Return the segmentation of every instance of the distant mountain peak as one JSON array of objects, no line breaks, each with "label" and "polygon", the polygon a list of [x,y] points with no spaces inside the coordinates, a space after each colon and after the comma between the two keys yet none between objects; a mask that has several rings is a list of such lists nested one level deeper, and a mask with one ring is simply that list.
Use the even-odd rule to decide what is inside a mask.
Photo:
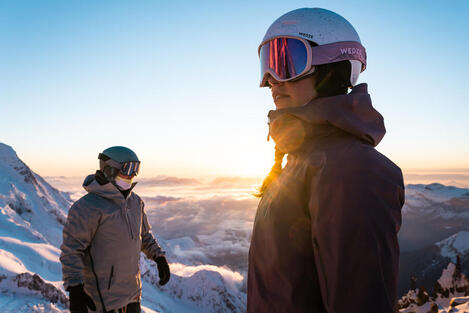
[{"label": "distant mountain peak", "polygon": [[[56,189],[46,182],[43,178],[32,171],[18,156],[14,149],[10,146],[0,142],[0,208],[5,208],[4,215],[4,222],[0,217],[0,223],[5,232],[19,232],[31,240],[37,240],[38,237],[35,230],[42,234],[52,242],[58,244],[61,240],[61,233],[60,229],[54,226],[64,224],[67,212],[71,204],[71,200],[69,195]],[[13,224],[7,223],[14,220],[18,221]]]},{"label": "distant mountain peak", "polygon": [[439,183],[430,183],[432,184],[427,184],[424,188],[428,190],[436,190],[446,188],[453,187],[451,186],[445,186]]},{"label": "distant mountain peak", "polygon": [[0,169],[3,164],[4,170],[8,170],[8,168],[22,177],[26,183],[31,183],[35,185],[39,185],[33,173],[29,167],[20,159],[14,149],[10,146],[0,142]]},{"label": "distant mountain peak", "polygon": [[0,157],[6,157],[10,155],[17,157],[16,153],[12,147],[6,144],[2,143],[0,143]]},{"label": "distant mountain peak", "polygon": [[461,188],[452,186],[447,186],[437,183],[427,185],[419,184],[414,185],[410,184],[406,186],[406,201],[402,211],[404,215],[421,217],[426,216],[435,219],[449,220],[454,219],[469,219],[469,190],[465,188]]}]

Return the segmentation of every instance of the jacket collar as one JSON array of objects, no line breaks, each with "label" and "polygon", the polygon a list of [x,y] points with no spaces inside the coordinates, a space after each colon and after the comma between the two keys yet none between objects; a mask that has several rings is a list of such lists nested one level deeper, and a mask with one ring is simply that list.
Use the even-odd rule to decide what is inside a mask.
[{"label": "jacket collar", "polygon": [[[278,119],[287,116],[293,117],[301,121],[305,129],[300,132],[296,131],[289,132],[294,135],[272,137],[278,146],[280,141],[294,141],[298,139],[290,138],[296,136],[300,133],[305,135],[304,142],[308,139],[326,137],[332,133],[337,132],[345,132],[373,146],[377,146],[384,136],[386,132],[382,115],[373,108],[370,96],[367,90],[367,84],[359,84],[353,88],[349,94],[315,99],[303,106],[269,111],[268,115],[270,127]],[[294,152],[285,144],[284,153]]]},{"label": "jacket collar", "polygon": [[95,178],[95,174],[91,174],[86,177],[83,183],[83,188],[89,193],[97,194],[102,197],[119,203],[128,199],[132,194],[132,189],[135,187],[136,183],[133,183],[129,193],[125,199],[124,196],[118,188],[113,184],[109,182],[103,185],[101,185],[97,182]]}]

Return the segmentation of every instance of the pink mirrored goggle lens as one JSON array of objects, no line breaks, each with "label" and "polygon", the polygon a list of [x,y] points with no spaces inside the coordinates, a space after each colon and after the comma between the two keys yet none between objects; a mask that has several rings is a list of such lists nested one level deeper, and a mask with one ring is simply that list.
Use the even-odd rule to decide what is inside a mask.
[{"label": "pink mirrored goggle lens", "polygon": [[261,78],[261,82],[264,78],[265,73],[270,72],[275,74],[277,79],[286,80],[295,78],[304,72],[307,64],[307,49],[303,41],[292,38],[279,37],[271,40],[262,45],[260,52]]}]

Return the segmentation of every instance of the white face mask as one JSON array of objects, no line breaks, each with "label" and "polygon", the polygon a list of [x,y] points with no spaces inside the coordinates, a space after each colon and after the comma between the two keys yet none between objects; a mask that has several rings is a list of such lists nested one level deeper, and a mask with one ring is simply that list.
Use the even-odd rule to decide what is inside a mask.
[{"label": "white face mask", "polygon": [[121,177],[118,174],[115,179],[115,183],[120,190],[127,190],[131,188],[132,184],[133,178],[128,179]]}]

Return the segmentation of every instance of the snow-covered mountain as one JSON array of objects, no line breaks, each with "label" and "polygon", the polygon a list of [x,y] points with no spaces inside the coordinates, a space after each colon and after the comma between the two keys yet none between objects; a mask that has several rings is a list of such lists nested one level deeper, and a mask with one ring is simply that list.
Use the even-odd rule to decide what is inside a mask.
[{"label": "snow-covered mountain", "polygon": [[61,229],[65,221],[68,208],[72,204],[68,195],[52,187],[18,158],[15,152],[11,147],[0,143],[0,308],[0,312],[27,312],[36,311],[55,312],[66,305],[66,297],[61,284],[61,266],[58,258],[60,253],[58,247],[61,241]]},{"label": "snow-covered mountain", "polygon": [[458,254],[461,258],[463,272],[469,276],[469,189],[446,186],[434,183],[429,185],[406,185],[406,202],[403,208],[402,215],[403,222],[399,237],[401,249],[399,279],[399,295],[405,294],[410,288],[410,277],[415,276],[419,285],[431,290],[434,282],[438,278],[442,271],[450,261],[454,263]]},{"label": "snow-covered mountain", "polygon": [[[61,192],[51,186],[19,159],[16,153],[10,146],[0,143],[0,312],[67,312],[67,295],[63,288],[61,278],[60,252],[59,248],[62,238],[62,228],[72,201],[67,193]],[[200,264],[192,266],[184,264],[185,259],[175,259],[183,263],[171,263],[172,275],[170,283],[163,287],[159,287],[156,265],[141,254],[141,264],[143,291],[143,312],[198,312],[202,313],[219,312],[245,312],[245,294],[240,291],[243,277],[227,268]],[[183,246],[185,239],[176,239],[172,241],[159,240],[168,251],[169,255],[177,255],[172,248]]]},{"label": "snow-covered mountain", "polygon": [[403,220],[401,229],[399,233],[399,240],[402,251],[408,251],[426,247],[450,236],[461,230],[469,230],[469,189],[446,186],[436,183],[426,185],[406,185],[406,201],[402,210]]},{"label": "snow-covered mountain", "polygon": [[415,277],[419,285],[424,287],[428,290],[433,290],[434,281],[438,278],[444,268],[447,266],[448,262],[456,262],[459,255],[463,273],[469,276],[469,231],[461,231],[445,239],[427,247],[413,251],[409,251],[401,253],[399,277],[399,294],[401,295],[407,292],[410,287],[410,278]]},{"label": "snow-covered mountain", "polygon": [[0,205],[3,209],[0,219],[1,226],[0,235],[3,236],[14,233],[16,238],[45,242],[56,246],[60,243],[62,235],[60,229],[60,225],[63,225],[66,219],[66,214],[71,202],[68,194],[61,192],[49,185],[46,181],[36,174],[25,164],[18,158],[14,150],[10,147],[4,144],[0,143]]}]

